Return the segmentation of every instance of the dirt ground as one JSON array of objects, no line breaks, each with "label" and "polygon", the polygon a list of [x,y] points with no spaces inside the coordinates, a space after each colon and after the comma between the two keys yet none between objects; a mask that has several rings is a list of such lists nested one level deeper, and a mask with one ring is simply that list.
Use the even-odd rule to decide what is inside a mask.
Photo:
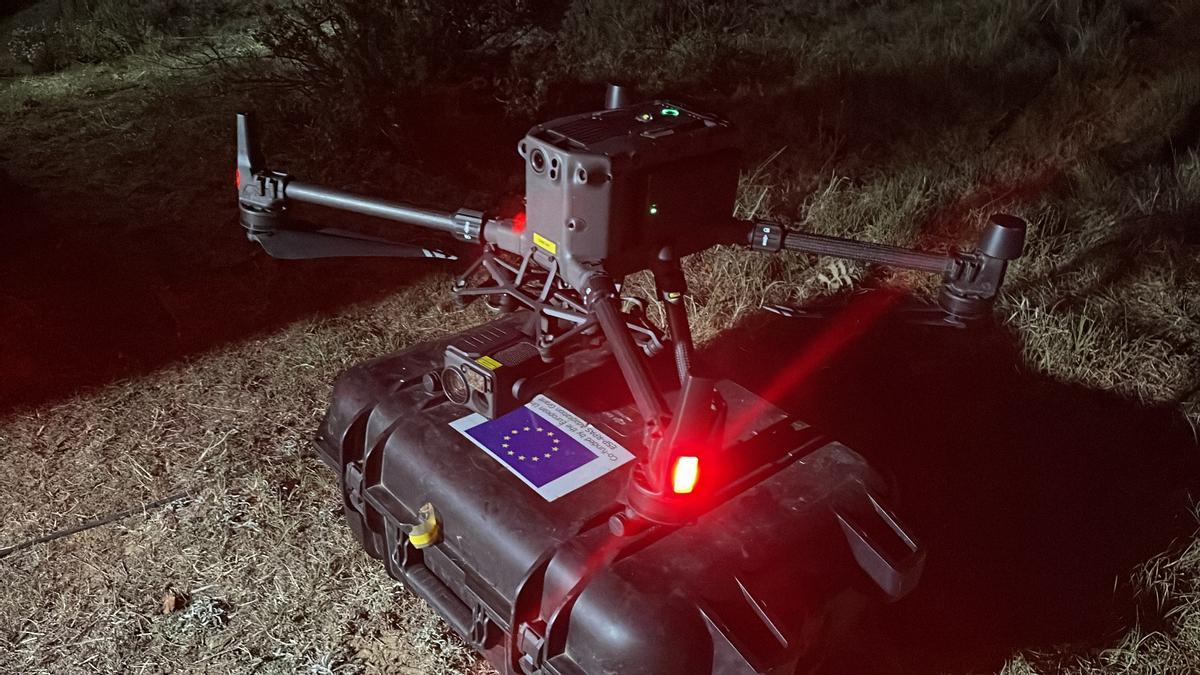
[{"label": "dirt ground", "polygon": [[[244,240],[233,201],[232,114],[249,106],[282,123],[266,136],[272,159],[313,180],[451,207],[509,190],[519,123],[486,115],[429,124],[430,137],[492,140],[468,166],[419,157],[398,166],[356,157],[348,169],[324,154],[321,132],[297,123],[284,97],[232,86],[216,73],[168,59],[135,56],[36,76],[10,71],[0,88],[0,549],[129,509],[129,516],[0,558],[0,672],[484,673],[488,670],[440,621],[361,552],[341,520],[336,484],[307,446],[337,373],[353,363],[479,322],[483,310],[454,306],[446,290],[454,267],[381,261],[274,262]],[[1030,253],[1015,269],[993,325],[974,332],[943,331],[885,319],[786,392],[783,402],[835,433],[893,477],[932,554],[920,593],[874,613],[840,671],[910,672],[1059,671],[1189,672],[1200,667],[1200,565],[1194,503],[1200,472],[1195,429],[1200,367],[1200,163],[1187,125],[1200,109],[1193,13],[1138,46],[1180,42],[1178,59],[1148,58],[1125,71],[1069,76],[1049,68],[1044,87],[1010,95],[1022,105],[993,112],[981,97],[991,71],[957,66],[945,73],[904,63],[885,74],[815,76],[812,86],[755,100],[735,112],[751,134],[742,213],[802,212],[815,229],[901,243],[969,244],[987,211],[1009,209],[1031,220]],[[722,249],[691,260],[699,333],[717,363],[743,363],[749,354],[790,355],[821,344],[822,324],[763,319],[755,310],[765,302],[798,301],[860,285],[928,288],[919,278],[794,256],[776,262]],[[938,91],[955,77],[974,81],[964,113]],[[744,373],[746,384],[764,386],[773,370]],[[780,145],[809,144],[769,160]],[[1165,138],[1184,150],[1161,157]]]}]

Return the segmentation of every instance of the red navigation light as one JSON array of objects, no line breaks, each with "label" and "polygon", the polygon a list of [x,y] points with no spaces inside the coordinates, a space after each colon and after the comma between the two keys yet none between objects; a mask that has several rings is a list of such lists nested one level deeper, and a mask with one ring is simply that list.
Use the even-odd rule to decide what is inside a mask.
[{"label": "red navigation light", "polygon": [[524,230],[526,225],[526,215],[524,212],[520,212],[513,217],[512,222],[512,231],[517,234],[521,234]]},{"label": "red navigation light", "polygon": [[692,493],[697,482],[699,473],[698,458],[694,456],[680,456],[675,461],[672,470],[672,489],[675,494],[687,494]]}]

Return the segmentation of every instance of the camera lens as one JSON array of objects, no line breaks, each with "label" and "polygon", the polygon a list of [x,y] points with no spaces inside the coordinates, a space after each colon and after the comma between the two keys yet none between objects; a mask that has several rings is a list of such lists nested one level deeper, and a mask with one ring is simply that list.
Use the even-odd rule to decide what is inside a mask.
[{"label": "camera lens", "polygon": [[462,405],[467,403],[470,398],[470,389],[463,373],[458,368],[446,367],[442,373],[442,385],[448,399],[454,403]]},{"label": "camera lens", "polygon": [[541,149],[534,149],[530,156],[530,163],[534,171],[539,174],[544,171],[546,163],[546,158]]},{"label": "camera lens", "polygon": [[433,371],[428,371],[422,377],[422,386],[425,392],[429,394],[435,394],[442,391],[441,374]]}]

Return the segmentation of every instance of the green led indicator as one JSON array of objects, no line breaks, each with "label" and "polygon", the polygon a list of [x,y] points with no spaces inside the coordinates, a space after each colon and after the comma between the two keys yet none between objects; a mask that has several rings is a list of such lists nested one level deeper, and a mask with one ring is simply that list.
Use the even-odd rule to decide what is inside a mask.
[{"label": "green led indicator", "polygon": [[664,108],[660,111],[662,115],[676,117],[680,114],[679,110],[675,108],[668,107]]},{"label": "green led indicator", "polygon": [[658,212],[658,208],[656,204],[651,204],[649,208],[649,214],[652,215],[656,215]]}]

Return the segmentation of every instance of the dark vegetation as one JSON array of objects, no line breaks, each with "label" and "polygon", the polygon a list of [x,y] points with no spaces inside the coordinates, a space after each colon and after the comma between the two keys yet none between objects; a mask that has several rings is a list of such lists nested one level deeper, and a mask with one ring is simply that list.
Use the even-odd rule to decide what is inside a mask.
[{"label": "dark vegetation", "polygon": [[[0,562],[0,644],[20,672],[205,669],[326,672],[383,671],[398,661],[428,671],[479,668],[461,646],[357,552],[335,516],[331,482],[303,448],[336,373],[348,364],[479,320],[445,300],[446,271],[380,261],[289,264],[265,259],[240,236],[231,207],[231,113],[254,107],[265,121],[271,158],[305,178],[424,204],[486,206],[520,193],[514,141],[535,120],[596,106],[602,82],[615,79],[726,111],[745,131],[747,148],[739,211],[801,222],[811,230],[936,249],[971,243],[988,212],[1011,211],[1031,221],[1029,253],[1014,270],[992,327],[973,335],[911,327],[896,319],[847,329],[845,318],[811,326],[752,317],[764,302],[806,302],[864,287],[928,293],[925,278],[799,255],[772,259],[721,248],[688,261],[698,332],[719,362],[740,363],[808,354],[811,365],[786,389],[789,402],[891,472],[933,553],[923,592],[881,612],[843,669],[1182,672],[1200,667],[1200,540],[1193,538],[1200,370],[1200,7],[1185,1],[1008,0],[919,3],[861,0],[732,3],[713,0],[468,2],[332,0],[236,3],[217,0],[22,2],[0,31],[14,60],[0,84],[0,466],[0,493],[16,495],[0,508],[0,547],[182,489],[195,499],[109,533],[77,536]],[[158,600],[171,588],[189,597],[185,612],[161,614]],[[772,369],[744,374],[767,387]]]},{"label": "dark vegetation", "polygon": [[13,58],[26,64],[36,73],[58,70],[75,63],[97,63],[123,56],[141,53],[165,40],[184,38],[196,38],[246,16],[248,12],[246,4],[226,1],[214,2],[203,0],[141,0],[133,2],[121,2],[117,0],[59,0],[55,18],[14,28],[9,39],[9,50]]}]

